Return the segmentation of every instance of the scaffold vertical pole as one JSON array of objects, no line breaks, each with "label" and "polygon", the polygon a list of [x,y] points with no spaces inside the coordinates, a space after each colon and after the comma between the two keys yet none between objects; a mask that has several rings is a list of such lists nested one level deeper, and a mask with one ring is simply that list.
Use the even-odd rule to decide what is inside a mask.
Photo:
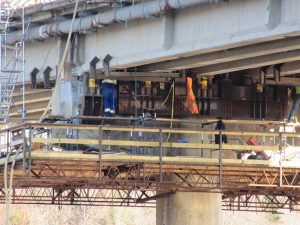
[{"label": "scaffold vertical pole", "polygon": [[27,155],[26,157],[27,149],[26,145],[27,143],[26,136],[25,131],[26,133],[26,125],[23,125],[22,128],[22,137],[23,141],[22,145],[23,159],[23,171],[25,172],[27,169],[27,161],[26,159]]},{"label": "scaffold vertical pole", "polygon": [[102,177],[102,146],[103,148],[102,144],[103,134],[102,126],[99,126],[99,179],[103,178]]},{"label": "scaffold vertical pole", "polygon": [[25,81],[25,11],[23,6],[22,9],[22,39],[23,39],[21,43],[22,43],[22,77],[22,119],[23,123],[24,123],[26,119],[26,115],[25,100],[25,88],[26,90]]},{"label": "scaffold vertical pole", "polygon": [[[201,133],[201,144],[204,144],[204,135],[205,134]],[[202,159],[204,155],[203,154],[203,149],[201,149],[201,157]]]},{"label": "scaffold vertical pole", "polygon": [[[133,141],[133,131],[131,127],[130,134],[130,141]],[[130,154],[133,155],[133,146],[130,146]]]},{"label": "scaffold vertical pole", "polygon": [[283,171],[282,164],[282,134],[280,131],[279,136],[279,142],[280,140],[279,145],[280,154],[279,165],[280,165],[279,172],[279,185],[281,188],[282,184]]},{"label": "scaffold vertical pole", "polygon": [[163,151],[162,142],[163,138],[162,133],[162,129],[159,129],[160,139],[159,146],[160,150],[159,159],[160,164],[159,165],[159,170],[160,182],[162,182],[162,161]]},{"label": "scaffold vertical pole", "polygon": [[7,131],[6,142],[6,157],[9,153],[9,147],[10,139],[9,141],[10,135],[10,130]]},{"label": "scaffold vertical pole", "polygon": [[[263,139],[263,146],[267,145],[266,144],[266,136],[264,134]],[[264,125],[263,130],[265,133],[266,131],[266,127]]]},{"label": "scaffold vertical pole", "polygon": [[223,158],[222,145],[223,139],[222,135],[222,131],[219,131],[220,138],[218,139],[220,139],[219,146],[219,184],[221,188],[222,185],[222,156]]},{"label": "scaffold vertical pole", "polygon": [[29,128],[28,141],[29,145],[28,143],[28,169],[27,169],[29,177],[31,174],[31,168],[32,164],[31,159],[32,143],[32,127],[30,124]]}]

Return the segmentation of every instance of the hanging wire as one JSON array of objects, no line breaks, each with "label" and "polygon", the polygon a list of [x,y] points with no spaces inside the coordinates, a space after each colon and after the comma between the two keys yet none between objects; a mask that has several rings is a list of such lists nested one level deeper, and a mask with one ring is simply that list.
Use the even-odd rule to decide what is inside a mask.
[{"label": "hanging wire", "polygon": [[[173,83],[170,88],[166,98],[165,99],[162,104],[161,104],[156,108],[149,108],[145,107],[141,104],[140,103],[137,99],[136,96],[136,91],[135,89],[135,94],[134,92],[133,97],[138,108],[139,107],[143,109],[143,110],[145,109],[151,111],[157,110],[162,108],[166,103],[168,100],[172,90],[174,87],[174,80]],[[135,87],[136,85],[136,76],[135,78]]]},{"label": "hanging wire", "polygon": [[[175,91],[174,84],[175,86],[175,82],[173,79],[172,90],[173,90],[172,93],[172,102],[171,115],[170,130],[173,126],[173,122],[174,112],[174,107],[175,95]],[[169,132],[167,138],[166,142],[168,142],[171,134],[171,132]]]}]

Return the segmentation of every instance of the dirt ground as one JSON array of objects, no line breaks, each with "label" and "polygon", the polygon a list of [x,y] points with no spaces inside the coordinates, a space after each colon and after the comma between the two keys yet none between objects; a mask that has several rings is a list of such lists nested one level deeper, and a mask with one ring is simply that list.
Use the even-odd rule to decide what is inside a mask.
[{"label": "dirt ground", "polygon": [[[60,208],[57,206],[46,206],[24,205],[13,205],[11,210],[10,217],[11,225],[155,225],[155,208],[131,208],[109,207],[85,207],[64,206]],[[300,224],[300,214],[276,214],[266,213],[244,212],[239,212],[223,211],[223,225],[296,225]],[[5,208],[2,204],[0,208],[0,225],[4,224],[5,212]],[[201,221],[199,221],[199,225],[201,225]]]}]

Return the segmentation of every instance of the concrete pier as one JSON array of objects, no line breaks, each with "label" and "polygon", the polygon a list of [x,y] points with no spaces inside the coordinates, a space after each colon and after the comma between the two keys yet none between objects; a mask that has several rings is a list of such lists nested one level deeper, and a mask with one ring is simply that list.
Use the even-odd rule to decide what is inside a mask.
[{"label": "concrete pier", "polygon": [[[217,193],[188,193],[190,192],[182,193],[182,192],[157,200],[156,209],[156,225],[218,225],[222,224],[222,207],[221,194]],[[180,155],[203,157],[209,158],[211,154],[213,158],[219,157],[217,151],[212,152],[212,155],[209,150],[204,151],[192,149],[187,149],[184,151],[180,151]],[[201,137],[201,135],[198,137],[194,135],[193,137],[183,134],[180,138],[194,143],[198,142],[199,143],[210,143],[211,140],[207,136]],[[182,124],[181,127],[185,129],[196,129],[198,128],[191,124]],[[210,130],[210,126],[206,128]],[[172,151],[168,153],[172,155]],[[214,123],[212,126],[214,127]]]},{"label": "concrete pier", "polygon": [[176,193],[175,195],[164,198],[157,201],[156,210],[156,224],[159,225],[218,225],[222,224],[221,194],[215,193]]}]

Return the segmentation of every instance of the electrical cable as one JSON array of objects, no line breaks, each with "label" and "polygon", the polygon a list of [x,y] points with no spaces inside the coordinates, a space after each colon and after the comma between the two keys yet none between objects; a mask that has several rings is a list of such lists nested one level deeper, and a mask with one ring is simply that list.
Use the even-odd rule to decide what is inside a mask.
[{"label": "electrical cable", "polygon": [[[174,111],[175,91],[174,84],[175,86],[175,82],[173,79],[172,90],[173,88],[172,95],[172,102],[171,115],[170,130],[173,126],[173,123]],[[169,132],[168,135],[166,142],[168,142],[171,134],[171,132]]]}]

